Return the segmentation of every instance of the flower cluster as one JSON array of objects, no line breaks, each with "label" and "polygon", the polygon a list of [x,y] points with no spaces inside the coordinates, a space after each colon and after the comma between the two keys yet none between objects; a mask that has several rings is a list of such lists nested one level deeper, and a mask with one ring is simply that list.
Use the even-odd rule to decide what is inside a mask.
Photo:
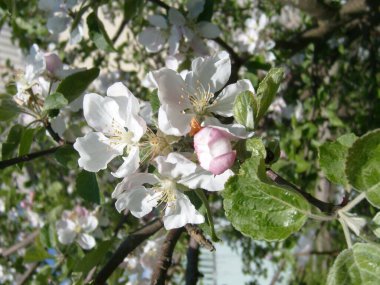
[{"label": "flower cluster", "polygon": [[[127,209],[139,219],[164,204],[164,225],[166,229],[178,228],[188,223],[197,224],[204,222],[204,217],[199,213],[191,202],[187,194],[189,190],[202,189],[209,191],[222,191],[225,183],[234,174],[231,169],[236,157],[236,152],[233,148],[233,142],[254,135],[241,125],[236,123],[228,124],[222,122],[233,116],[232,110],[236,96],[246,90],[254,91],[250,81],[242,80],[226,86],[231,72],[231,62],[227,52],[220,52],[212,56],[195,58],[192,63],[192,69],[183,77],[173,70],[165,68],[152,72],[151,76],[157,88],[160,105],[158,112],[158,126],[148,125],[141,115],[140,103],[127,87],[119,82],[110,86],[105,97],[93,93],[85,95],[83,105],[84,115],[87,123],[95,130],[76,140],[74,147],[80,154],[79,165],[88,171],[96,172],[106,167],[116,156],[121,156],[123,161],[116,171],[112,172],[113,177],[123,178],[111,196],[116,200],[116,209],[121,212]],[[146,169],[148,165],[154,166],[155,171],[139,172],[139,169]]]}]

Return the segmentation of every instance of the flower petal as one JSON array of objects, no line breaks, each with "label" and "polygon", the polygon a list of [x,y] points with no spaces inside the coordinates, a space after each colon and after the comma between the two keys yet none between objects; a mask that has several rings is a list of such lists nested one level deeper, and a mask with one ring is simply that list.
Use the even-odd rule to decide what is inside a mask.
[{"label": "flower petal", "polygon": [[67,244],[71,244],[74,240],[76,236],[76,232],[71,230],[58,230],[58,232],[57,233],[59,242],[66,245]]},{"label": "flower petal", "polygon": [[154,26],[164,29],[168,28],[167,22],[165,18],[163,16],[159,15],[150,15],[149,17],[148,15],[148,20],[151,25]]},{"label": "flower petal", "polygon": [[148,173],[135,173],[125,177],[122,182],[118,183],[118,184],[112,194],[112,198],[116,198],[123,192],[143,185],[144,184],[148,184],[153,185],[159,182],[159,181],[155,175]]},{"label": "flower petal", "polygon": [[137,147],[132,147],[128,155],[128,157],[123,157],[124,162],[123,163],[117,170],[116,172],[112,172],[111,174],[115,177],[120,178],[126,177],[126,176],[135,172],[136,172],[139,167],[140,160],[139,155],[139,148]]},{"label": "flower petal", "polygon": [[168,205],[165,211],[165,216],[163,217],[164,227],[168,230],[181,227],[189,223],[192,224],[200,224],[204,222],[204,218],[195,208],[188,197],[184,194],[178,191],[177,190],[176,197],[176,201]]},{"label": "flower petal", "polygon": [[168,14],[169,18],[169,22],[174,25],[179,26],[181,26],[185,24],[186,22],[186,20],[184,16],[177,10],[173,8],[170,8]]},{"label": "flower petal", "polygon": [[158,119],[158,125],[160,130],[164,133],[168,135],[181,136],[185,135],[190,132],[191,128],[190,123],[193,116],[192,114],[184,114],[179,110],[174,109],[169,105],[162,105],[159,110]]},{"label": "flower petal", "polygon": [[79,225],[80,225],[82,230],[87,233],[94,231],[97,228],[98,224],[98,219],[94,216],[88,215],[90,216],[83,216],[78,219]]},{"label": "flower petal", "polygon": [[208,126],[222,130],[228,133],[233,137],[237,138],[244,139],[254,136],[254,132],[248,132],[244,126],[239,124],[223,124],[219,122],[219,120],[213,117],[206,117],[202,124],[202,126]]},{"label": "flower petal", "polygon": [[203,57],[197,58],[192,62],[192,76],[188,79],[186,77],[186,82],[190,84],[196,90],[200,83],[203,87],[206,90],[210,89],[210,92],[214,93],[220,90],[227,82],[230,76],[231,72],[231,63],[228,52],[223,51],[218,53],[213,56],[202,58]]},{"label": "flower petal", "polygon": [[58,34],[66,30],[69,23],[70,19],[68,16],[61,12],[55,12],[53,16],[48,18],[47,23],[47,27],[48,31],[52,34]]},{"label": "flower petal", "polygon": [[195,19],[203,12],[205,3],[205,0],[188,0],[186,6],[187,6],[188,14],[188,18],[191,19]]},{"label": "flower petal", "polygon": [[179,180],[178,179],[178,183],[185,185],[191,189],[195,189],[200,188],[210,191],[220,191],[224,189],[224,185],[229,178],[235,174],[229,169],[219,175],[215,175],[199,166],[194,172]]},{"label": "flower petal", "polygon": [[199,33],[202,37],[212,39],[216,38],[220,35],[221,31],[218,26],[215,25],[209,22],[204,21],[200,21],[202,22],[197,23],[197,29]]},{"label": "flower petal", "polygon": [[85,136],[77,139],[74,145],[74,149],[78,151],[80,157],[78,161],[79,166],[83,168],[88,171],[97,172],[102,169],[105,169],[110,161],[117,156],[122,154],[124,146],[122,145],[112,146],[111,146],[108,138],[107,138],[101,133],[90,132]]},{"label": "flower petal", "polygon": [[193,173],[196,169],[196,164],[186,158],[181,154],[173,152],[166,156],[160,156],[155,159],[157,166],[158,171],[162,176],[170,177],[175,179],[184,176],[188,175],[189,173]]},{"label": "flower petal", "polygon": [[152,27],[149,27],[144,30],[138,35],[138,39],[139,43],[145,46],[146,50],[151,53],[155,53],[161,50],[165,44],[166,40],[165,36],[160,29]]},{"label": "flower petal", "polygon": [[234,102],[236,98],[241,92],[249,90],[254,93],[254,88],[249,80],[240,80],[235,83],[227,86],[223,90],[215,100],[213,104],[207,109],[210,111],[222,116],[229,117],[233,116],[233,108]]},{"label": "flower petal", "polygon": [[78,243],[83,249],[88,250],[93,249],[91,248],[95,247],[96,243],[95,238],[90,235],[83,233],[82,233],[78,235],[77,240]]},{"label": "flower petal", "polygon": [[113,133],[113,129],[115,124],[122,126],[125,126],[125,121],[120,117],[119,112],[119,106],[117,102],[112,98],[108,97],[103,97],[95,93],[91,93],[84,96],[83,104],[83,108],[84,116],[89,126],[90,126],[96,130],[105,134]]}]

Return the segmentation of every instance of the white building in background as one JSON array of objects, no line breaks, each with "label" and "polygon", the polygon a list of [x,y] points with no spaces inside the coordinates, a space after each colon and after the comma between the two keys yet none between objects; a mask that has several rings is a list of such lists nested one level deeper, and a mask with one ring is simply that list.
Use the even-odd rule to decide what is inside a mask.
[{"label": "white building in background", "polygon": [[9,27],[4,25],[0,30],[0,70],[1,74],[3,72],[6,65],[6,61],[8,60],[16,67],[22,67],[22,53],[19,47],[15,45],[11,42],[11,31]]}]

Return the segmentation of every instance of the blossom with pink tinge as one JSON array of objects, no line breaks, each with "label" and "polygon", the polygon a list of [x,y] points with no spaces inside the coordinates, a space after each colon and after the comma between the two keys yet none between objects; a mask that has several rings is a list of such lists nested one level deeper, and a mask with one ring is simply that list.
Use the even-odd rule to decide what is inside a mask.
[{"label": "blossom with pink tinge", "polygon": [[236,156],[236,151],[232,150],[231,140],[236,138],[232,136],[232,135],[220,129],[211,127],[205,127],[200,130],[194,137],[194,148],[201,166],[215,175],[218,175],[224,172],[232,166],[235,160]]},{"label": "blossom with pink tinge", "polygon": [[50,73],[54,75],[59,71],[63,69],[63,64],[61,60],[57,54],[53,53],[45,53],[44,56],[46,66],[46,70]]}]

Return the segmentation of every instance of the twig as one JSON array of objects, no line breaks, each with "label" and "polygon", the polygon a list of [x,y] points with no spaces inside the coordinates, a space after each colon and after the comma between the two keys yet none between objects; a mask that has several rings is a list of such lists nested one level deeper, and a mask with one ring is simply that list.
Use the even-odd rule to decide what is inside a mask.
[{"label": "twig", "polygon": [[289,182],[283,178],[271,169],[267,169],[266,172],[267,175],[270,179],[278,184],[283,185],[290,187],[296,191],[304,197],[308,202],[316,207],[323,212],[329,214],[335,213],[339,208],[340,210],[340,205],[335,205],[332,203],[328,203],[320,200],[314,197],[310,194],[306,192],[305,192],[293,184]]},{"label": "twig", "polygon": [[[50,135],[57,143],[61,144],[61,145],[65,143],[64,139],[61,138],[53,129],[50,122],[46,121],[44,123],[46,129]],[[71,144],[73,143],[69,143],[67,144]]]},{"label": "twig", "polygon": [[127,255],[133,251],[136,248],[143,242],[163,227],[163,222],[159,219],[155,220],[132,233],[125,239],[112,256],[107,263],[101,270],[97,275],[93,284],[96,285],[103,285],[106,281],[116,269],[123,261]]},{"label": "twig", "polygon": [[24,239],[18,243],[12,246],[8,249],[0,253],[3,257],[6,257],[10,255],[16,251],[20,249],[25,247],[34,241],[34,240],[38,235],[40,231],[38,230],[35,231]]},{"label": "twig", "polygon": [[201,246],[211,251],[215,251],[215,247],[213,246],[212,242],[205,237],[203,232],[200,228],[196,226],[191,224],[187,224],[185,227],[185,228],[190,236]]},{"label": "twig", "polygon": [[47,155],[53,154],[54,153],[59,149],[65,145],[59,145],[61,146],[54,147],[50,149],[40,151],[24,155],[14,158],[8,160],[0,161],[0,169],[3,169],[10,166],[17,164],[17,163],[30,161],[37,158]]},{"label": "twig", "polygon": [[39,262],[34,262],[36,263],[32,263],[27,270],[21,277],[19,281],[18,280],[17,285],[22,285],[28,281],[30,281],[30,277],[32,276],[39,265]]},{"label": "twig", "polygon": [[277,270],[270,283],[270,285],[275,285],[277,282],[280,276],[282,270],[284,269],[285,265],[285,260],[281,260],[281,261]]},{"label": "twig", "polygon": [[192,236],[190,239],[188,248],[187,253],[187,264],[186,271],[185,275],[186,285],[196,285],[198,280],[199,274],[198,266],[199,258],[199,244]]},{"label": "twig", "polygon": [[154,272],[153,272],[151,284],[154,285],[165,285],[165,281],[167,276],[167,272],[172,262],[172,257],[175,246],[181,235],[184,230],[183,226],[182,228],[174,229],[169,231],[164,242],[162,246],[161,253],[157,262]]},{"label": "twig", "polygon": [[159,0],[148,0],[148,1],[153,3],[167,10],[171,9],[170,8],[170,6],[163,2]]}]

